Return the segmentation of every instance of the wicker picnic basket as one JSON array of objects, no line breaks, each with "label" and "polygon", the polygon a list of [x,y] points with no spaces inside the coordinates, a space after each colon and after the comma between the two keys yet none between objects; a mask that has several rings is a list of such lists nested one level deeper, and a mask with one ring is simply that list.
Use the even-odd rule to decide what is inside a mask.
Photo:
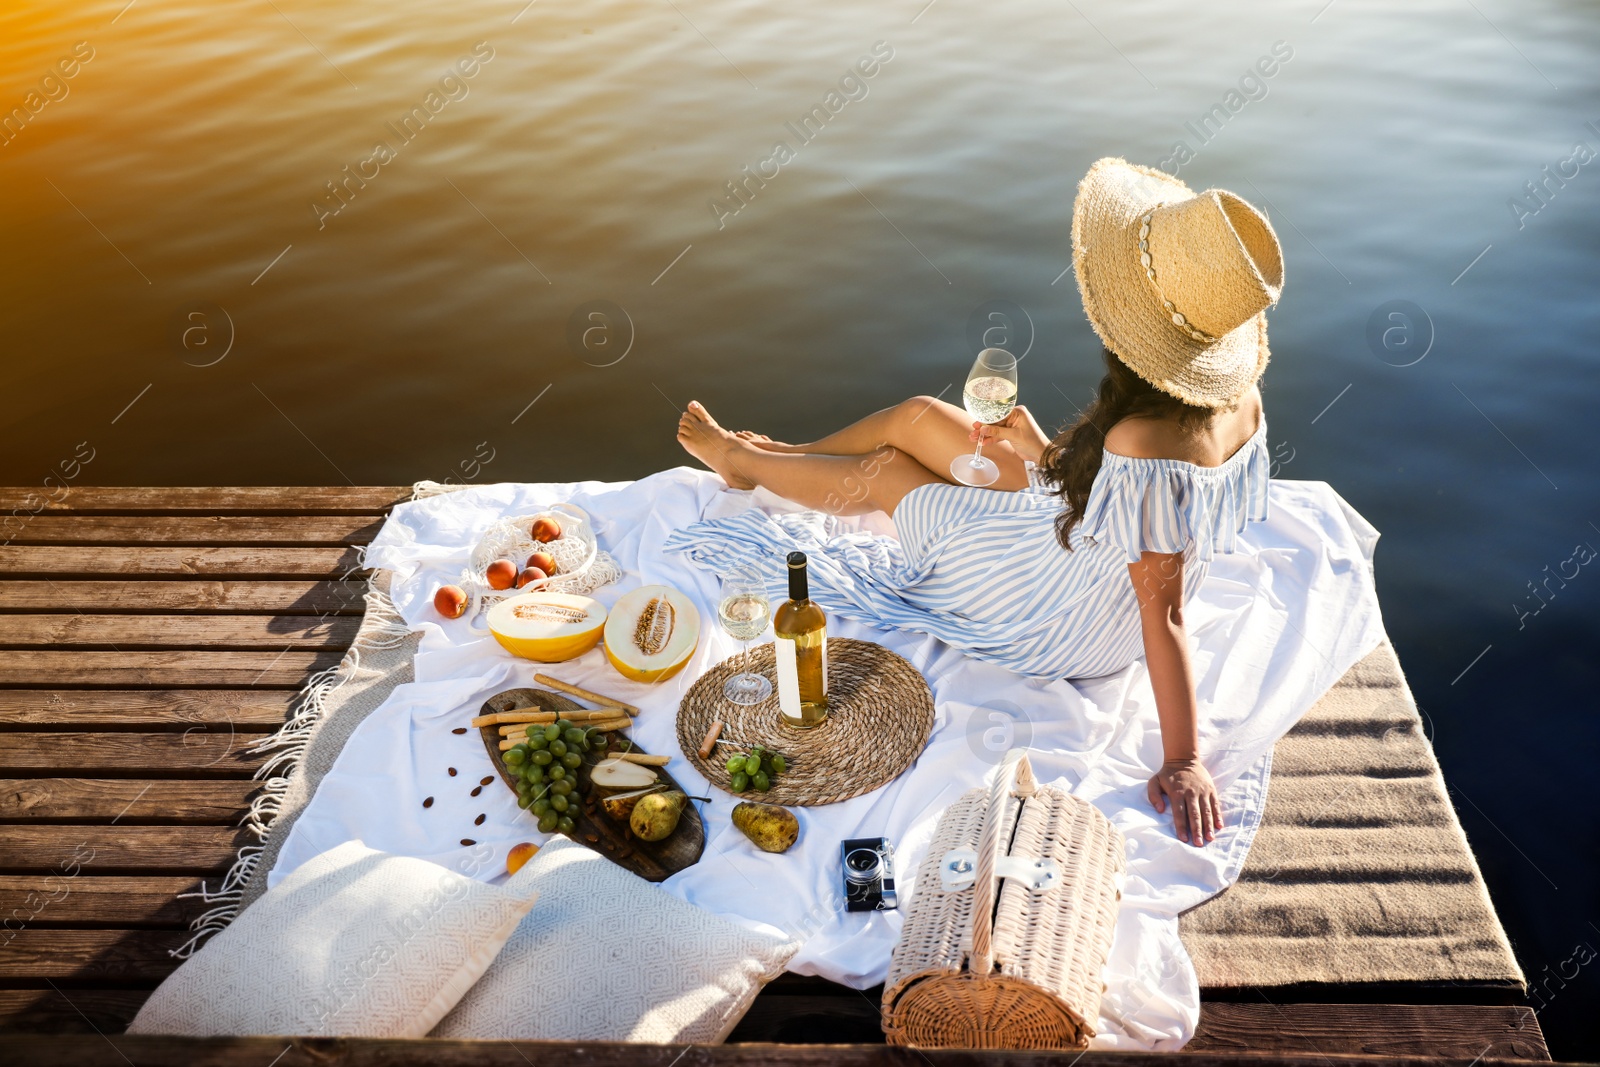
[{"label": "wicker picnic basket", "polygon": [[996,1049],[1087,1048],[1104,989],[1102,977],[1111,946],[1125,864],[1123,835],[1090,802],[1036,783],[1026,755],[1014,752],[999,769],[992,787],[967,792],[941,816],[929,851],[921,866],[884,989],[883,1023],[889,1044],[929,1047]]}]

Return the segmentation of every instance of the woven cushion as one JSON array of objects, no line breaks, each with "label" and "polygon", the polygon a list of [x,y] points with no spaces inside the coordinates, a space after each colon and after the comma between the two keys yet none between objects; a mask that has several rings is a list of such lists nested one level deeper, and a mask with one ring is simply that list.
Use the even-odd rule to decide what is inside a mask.
[{"label": "woven cushion", "polygon": [[754,932],[674,897],[583,846],[556,837],[509,882],[539,895],[540,907],[524,919],[488,971],[432,1033],[441,1038],[597,1040],[667,1043],[720,1043],[743,1016],[763,984],[779,974],[797,946],[781,938]]},{"label": "woven cushion", "polygon": [[268,892],[164,981],[142,1008],[127,1032],[196,1036],[253,1034],[414,1038],[424,1036],[480,976],[536,899],[531,885],[496,888],[422,860],[390,856],[351,841],[305,862]]}]

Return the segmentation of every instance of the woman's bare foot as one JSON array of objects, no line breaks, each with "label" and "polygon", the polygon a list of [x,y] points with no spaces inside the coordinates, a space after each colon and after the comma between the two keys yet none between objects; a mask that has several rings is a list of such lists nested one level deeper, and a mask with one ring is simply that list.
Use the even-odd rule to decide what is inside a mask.
[{"label": "woman's bare foot", "polygon": [[749,442],[721,427],[697,401],[691,401],[687,409],[681,417],[677,434],[678,441],[689,453],[723,478],[732,489],[754,489],[755,482],[740,472],[737,463],[738,452],[755,447],[754,442]]},{"label": "woman's bare foot", "polygon": [[801,447],[776,441],[764,434],[757,433],[753,431],[744,430],[736,432],[735,436],[758,448],[768,451],[788,453],[799,453],[805,450]]}]

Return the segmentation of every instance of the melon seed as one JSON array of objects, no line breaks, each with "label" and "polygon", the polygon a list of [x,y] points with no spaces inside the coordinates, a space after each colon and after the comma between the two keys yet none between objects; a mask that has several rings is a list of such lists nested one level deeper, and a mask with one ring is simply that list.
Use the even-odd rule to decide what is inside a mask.
[{"label": "melon seed", "polygon": [[474,825],[482,825],[486,818],[486,813],[481,813],[474,821]]},{"label": "melon seed", "polygon": [[480,785],[486,785],[491,784],[494,780],[494,776],[486,776],[481,780]]},{"label": "melon seed", "polygon": [[654,597],[646,606],[639,618],[634,635],[635,644],[644,655],[655,655],[664,650],[672,635],[675,625],[675,609],[665,597]]},{"label": "melon seed", "polygon": [[449,775],[453,777],[458,774],[457,769],[453,767],[449,767],[447,770]]},{"label": "melon seed", "polygon": [[467,838],[460,839],[460,844],[463,846],[471,846],[476,844],[475,840]]},{"label": "melon seed", "polygon": [[459,735],[467,733],[467,728],[459,727],[452,730],[453,734]]},{"label": "melon seed", "polygon": [[480,786],[474,787],[470,795],[475,797],[481,794],[483,787],[484,786]]},{"label": "melon seed", "polygon": [[423,808],[430,808],[434,802],[434,798],[430,796],[423,801]]}]

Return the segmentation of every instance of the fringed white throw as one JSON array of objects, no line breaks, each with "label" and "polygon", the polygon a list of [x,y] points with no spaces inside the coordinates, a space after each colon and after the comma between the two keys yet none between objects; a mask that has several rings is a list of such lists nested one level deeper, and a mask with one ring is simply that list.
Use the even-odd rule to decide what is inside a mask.
[{"label": "fringed white throw", "polygon": [[[1231,884],[1243,863],[1264,806],[1272,746],[1314,702],[1383,637],[1370,566],[1376,532],[1323,482],[1273,482],[1270,520],[1249,526],[1239,552],[1219,557],[1187,612],[1202,710],[1202,748],[1223,792],[1228,828],[1204,850],[1180,843],[1144,796],[1161,751],[1155,707],[1142,660],[1112,676],[1077,682],[1028,680],[993,664],[974,661],[923,634],[881,631],[839,619],[830,634],[880,642],[916,664],[933,686],[938,718],[924,754],[899,780],[847,803],[799,810],[800,841],[786,855],[761,854],[728,821],[733,801],[722,795],[702,810],[709,832],[702,861],[663,884],[663,890],[757,930],[805,942],[788,968],[864,989],[884,980],[900,913],[846,914],[840,906],[839,841],[882,834],[897,845],[904,893],[923,891],[911,880],[941,811],[965,791],[985,782],[1009,747],[1028,747],[1039,779],[1095,803],[1128,838],[1128,876],[1097,1029],[1096,1048],[1174,1049],[1192,1034],[1198,1018],[1198,985],[1177,931],[1177,915]],[[716,627],[717,578],[661,547],[670,532],[758,505],[776,511],[796,510],[768,494],[729,491],[711,474],[678,467],[633,483],[499,484],[433,496],[397,507],[366,554],[368,565],[394,570],[393,610],[421,633],[399,647],[415,647],[414,672],[356,726],[290,830],[275,829],[253,861],[273,879],[346,839],[495,878],[512,844],[542,837],[498,780],[477,735],[453,733],[495,692],[531,684],[537,669],[642,707],[633,735],[644,750],[676,756],[668,769],[694,792],[714,795],[676,748],[674,713],[683,691],[707,668],[737,649]],[[600,543],[624,570],[623,580],[593,593],[606,604],[638,584],[667,583],[686,591],[700,607],[704,629],[699,649],[683,674],[653,687],[626,682],[595,651],[555,668],[512,659],[491,639],[440,618],[430,606],[434,588],[458,575],[481,533],[503,517],[529,514],[561,502],[573,502],[593,516]],[[815,517],[825,536],[864,537],[893,532],[881,515],[858,521]],[[287,812],[296,776],[291,772],[278,805]],[[300,769],[319,751],[314,738]],[[232,891],[249,879],[235,872]]]}]

